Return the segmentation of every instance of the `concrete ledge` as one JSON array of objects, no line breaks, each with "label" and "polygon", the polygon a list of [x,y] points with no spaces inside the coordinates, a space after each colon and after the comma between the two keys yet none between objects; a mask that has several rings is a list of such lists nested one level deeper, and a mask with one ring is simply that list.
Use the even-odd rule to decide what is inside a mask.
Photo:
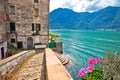
[{"label": "concrete ledge", "polygon": [[47,70],[46,68],[47,72],[47,76],[48,80],[73,80],[73,79],[70,74],[69,74],[65,68],[56,56],[55,54],[52,50],[47,48],[45,51],[46,51],[46,66]]},{"label": "concrete ledge", "polygon": [[28,57],[36,52],[33,50],[29,50],[31,51],[24,51],[20,53],[14,55],[4,59],[0,61],[0,76],[2,76],[6,74],[6,73],[10,73],[11,72],[22,62]]},{"label": "concrete ledge", "polygon": [[46,48],[46,44],[42,44],[38,45],[35,45],[35,49],[40,48]]}]

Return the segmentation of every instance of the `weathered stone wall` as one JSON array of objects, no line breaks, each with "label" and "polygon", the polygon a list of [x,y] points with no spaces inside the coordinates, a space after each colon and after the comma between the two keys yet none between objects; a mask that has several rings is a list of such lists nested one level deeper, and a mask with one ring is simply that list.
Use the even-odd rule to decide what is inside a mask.
[{"label": "weathered stone wall", "polygon": [[[9,23],[8,18],[6,18],[7,12],[8,14],[7,4],[4,0],[0,0],[0,35],[5,34],[7,32],[9,32],[9,27],[8,29]],[[9,16],[8,15],[8,17],[9,17]],[[5,37],[5,36],[4,35],[4,37]],[[1,38],[1,37],[0,36],[0,38]]]},{"label": "weathered stone wall", "polygon": [[4,8],[5,4],[4,6],[4,0],[0,0],[0,11],[4,12]]},{"label": "weathered stone wall", "polygon": [[[8,13],[7,2],[4,0],[0,0],[0,60],[6,57],[7,47],[7,41],[8,41],[10,37],[8,36],[10,36],[9,33],[9,17]],[[2,51],[2,49],[3,49],[3,50]]]},{"label": "weathered stone wall", "polygon": [[56,48],[53,48],[53,50],[59,53],[63,53],[63,51],[62,42],[56,42]]},{"label": "weathered stone wall", "polygon": [[[19,64],[25,60],[26,59],[28,59],[26,58],[35,53],[35,51],[33,50],[30,51],[24,51],[15,55],[9,57],[0,61],[0,77],[4,76],[6,73],[11,73],[15,68],[19,66]],[[0,80],[1,80],[1,79],[0,78]]]},{"label": "weathered stone wall", "polygon": [[42,22],[41,22],[43,27],[42,28],[41,34],[46,36],[41,38],[43,38],[42,41],[46,40],[47,44],[48,43],[49,37],[49,0],[41,0],[42,5],[41,6],[42,12],[41,10],[42,14]]},{"label": "weathered stone wall", "polygon": [[[16,28],[16,32],[14,36],[14,37],[10,37],[13,38],[14,38],[16,36],[18,36],[14,39],[16,39],[16,42],[23,42],[23,47],[26,48],[27,48],[27,40],[29,37],[33,38],[33,46],[36,43],[43,43],[48,44],[48,35],[49,31],[48,33],[49,29],[48,26],[49,16],[48,18],[49,12],[49,1],[47,0],[39,0],[39,3],[34,3],[34,0],[9,0],[9,6],[15,6],[15,15],[10,15],[11,17],[11,22],[15,22]],[[37,24],[41,24],[41,30],[40,30],[38,35],[33,35],[32,27],[32,23]],[[38,13],[39,13],[37,17],[34,16],[34,10],[37,9],[38,9]]]}]

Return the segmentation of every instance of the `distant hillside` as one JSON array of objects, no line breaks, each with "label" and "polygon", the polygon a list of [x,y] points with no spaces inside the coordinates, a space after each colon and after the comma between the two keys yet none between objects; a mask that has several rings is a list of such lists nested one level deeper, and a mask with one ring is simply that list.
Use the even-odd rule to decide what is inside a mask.
[{"label": "distant hillside", "polygon": [[93,13],[84,12],[80,13],[73,12],[72,10],[67,9],[59,8],[55,10],[50,13],[50,28],[53,29],[115,29],[120,30],[120,7],[112,7],[110,6],[108,7]]}]

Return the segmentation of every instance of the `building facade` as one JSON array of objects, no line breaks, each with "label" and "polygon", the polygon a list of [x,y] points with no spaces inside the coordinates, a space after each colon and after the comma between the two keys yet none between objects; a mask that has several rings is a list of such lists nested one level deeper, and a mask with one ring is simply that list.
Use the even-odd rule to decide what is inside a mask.
[{"label": "building facade", "polygon": [[26,49],[35,48],[40,48],[42,44],[43,45],[45,46],[43,47],[47,47],[49,36],[49,30],[48,25],[49,19],[48,15],[49,17],[49,0],[8,0],[9,13],[10,19],[10,24],[9,22],[10,28],[10,39],[11,37],[10,42],[11,44],[18,48],[28,48]]},{"label": "building facade", "polygon": [[10,39],[9,25],[9,16],[7,4],[6,0],[0,0],[0,60],[6,57],[7,57],[7,46],[8,42]]}]

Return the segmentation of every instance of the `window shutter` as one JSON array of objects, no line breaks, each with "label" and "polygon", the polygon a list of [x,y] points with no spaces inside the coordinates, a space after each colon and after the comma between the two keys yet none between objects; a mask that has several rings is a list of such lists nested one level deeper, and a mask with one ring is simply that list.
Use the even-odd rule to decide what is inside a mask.
[{"label": "window shutter", "polygon": [[32,23],[32,31],[34,31],[34,23]]},{"label": "window shutter", "polygon": [[39,32],[41,29],[41,24],[39,24]]},{"label": "window shutter", "polygon": [[34,3],[38,3],[38,0],[34,0]]},{"label": "window shutter", "polygon": [[15,31],[15,23],[10,23],[10,31]]}]

